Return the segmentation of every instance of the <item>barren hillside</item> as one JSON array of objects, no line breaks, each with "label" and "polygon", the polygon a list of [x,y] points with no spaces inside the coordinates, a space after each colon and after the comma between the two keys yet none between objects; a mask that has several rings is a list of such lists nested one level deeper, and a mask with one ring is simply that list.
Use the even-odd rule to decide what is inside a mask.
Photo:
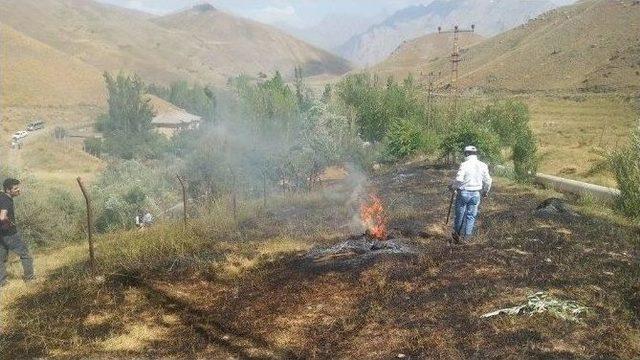
[{"label": "barren hillside", "polygon": [[[388,59],[381,63],[373,67],[373,71],[386,75],[392,75],[397,78],[405,78],[409,73],[418,74],[429,67],[429,63],[444,58],[448,58],[452,50],[452,44],[453,42],[451,34],[441,34],[433,33],[413,40],[407,41],[400,45]],[[484,40],[483,36],[473,33],[461,33],[459,40],[459,46],[465,48],[478,43]],[[441,76],[447,77],[449,72]]]},{"label": "barren hillside", "polygon": [[325,51],[314,47],[272,27],[246,19],[236,17],[218,10],[210,5],[200,5],[185,11],[156,19],[152,21],[165,28],[194,39],[198,46],[194,50],[196,57],[209,67],[227,75],[231,75],[243,72],[254,73],[258,71],[270,72],[276,70],[288,73],[296,66],[302,66],[309,75],[327,74],[342,75],[350,69],[347,62]]},{"label": "barren hillside", "polygon": [[197,6],[191,10],[154,21],[146,14],[84,0],[28,0],[20,1],[0,0],[0,21],[27,35],[67,54],[77,58],[103,71],[118,71],[122,69],[139,73],[146,81],[166,83],[175,80],[184,79],[193,81],[222,83],[230,76],[242,72],[254,74],[260,71],[269,71],[278,67],[284,72],[291,71],[295,65],[307,66],[307,73],[343,73],[349,68],[345,61],[288,36],[275,29],[217,11],[210,6]]},{"label": "barren hillside", "polygon": [[2,45],[1,63],[2,73],[2,108],[17,106],[48,106],[95,105],[103,102],[105,94],[103,82],[100,72],[96,68],[25,35],[6,25],[0,25],[0,37]]},{"label": "barren hillside", "polygon": [[[464,54],[460,69],[460,82],[462,86],[514,90],[585,90],[589,91],[638,89],[640,82],[640,4],[632,0],[613,1],[605,0],[591,0],[547,12],[526,24],[473,46]],[[451,67],[447,58],[441,58],[427,63],[420,70],[447,73]],[[410,58],[410,53],[395,56]],[[444,77],[443,82],[449,81]]]},{"label": "barren hillside", "polygon": [[524,1],[502,0],[437,0],[424,5],[412,5],[398,11],[383,21],[371,27],[366,31],[351,38],[337,49],[340,55],[358,65],[369,66],[384,60],[395,49],[404,41],[425,35],[434,32],[439,25],[448,28],[458,24],[465,27],[475,24],[479,33],[485,36],[491,36],[524,23],[529,19],[545,11],[555,7],[554,3],[546,0]]}]

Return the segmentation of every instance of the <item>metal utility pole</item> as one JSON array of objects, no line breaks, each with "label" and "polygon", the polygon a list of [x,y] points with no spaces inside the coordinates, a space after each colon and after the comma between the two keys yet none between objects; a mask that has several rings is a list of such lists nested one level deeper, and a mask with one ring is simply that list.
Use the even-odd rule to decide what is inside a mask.
[{"label": "metal utility pole", "polygon": [[451,63],[451,81],[450,83],[451,93],[453,96],[453,119],[455,119],[457,114],[457,106],[459,93],[458,84],[459,64],[462,60],[460,55],[459,38],[459,33],[473,33],[475,30],[475,25],[472,24],[470,29],[460,29],[458,25],[455,25],[453,30],[442,31],[442,27],[438,27],[438,34],[449,33],[453,33],[453,47],[450,59]]},{"label": "metal utility pole", "polygon": [[454,92],[457,90],[458,72],[459,62],[463,60],[461,60],[459,43],[459,33],[473,33],[475,30],[475,25],[471,25],[471,29],[460,29],[458,25],[455,25],[453,30],[448,30],[442,31],[442,27],[438,27],[438,33],[440,34],[453,33],[453,47],[450,59],[451,63],[451,87]]},{"label": "metal utility pole", "polygon": [[433,72],[429,72],[426,76],[421,72],[420,74],[422,82],[426,78],[427,86],[427,107],[428,115],[427,125],[431,126],[432,103],[434,95],[434,84],[436,76]]},{"label": "metal utility pole", "polygon": [[427,100],[427,104],[430,105],[433,95],[434,87],[435,75],[433,72],[429,72],[429,74],[425,76],[422,72],[420,73],[421,79],[426,79],[427,85],[427,95],[428,93]]}]

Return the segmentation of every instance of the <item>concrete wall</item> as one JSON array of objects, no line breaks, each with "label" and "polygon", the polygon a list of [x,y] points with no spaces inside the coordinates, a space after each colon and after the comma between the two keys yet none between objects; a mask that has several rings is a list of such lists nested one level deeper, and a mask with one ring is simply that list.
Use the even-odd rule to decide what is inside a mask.
[{"label": "concrete wall", "polygon": [[582,182],[539,173],[535,177],[535,182],[544,186],[560,192],[569,193],[581,196],[590,196],[597,200],[608,203],[614,203],[620,194],[620,190]]}]

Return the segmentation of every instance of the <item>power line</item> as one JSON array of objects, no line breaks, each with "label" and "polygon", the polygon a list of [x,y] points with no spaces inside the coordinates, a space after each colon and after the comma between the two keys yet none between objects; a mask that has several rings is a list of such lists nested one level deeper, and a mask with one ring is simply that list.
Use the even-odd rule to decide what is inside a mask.
[{"label": "power line", "polygon": [[457,111],[457,105],[459,92],[458,91],[458,86],[459,64],[462,60],[460,53],[459,40],[459,33],[473,33],[475,30],[475,25],[472,24],[470,29],[462,29],[456,24],[452,30],[447,30],[443,31],[441,26],[438,27],[438,33],[440,34],[453,33],[453,46],[452,51],[450,56],[451,68],[451,77],[450,86],[451,92],[453,96],[453,117],[455,118]]},{"label": "power line", "polygon": [[451,87],[453,92],[457,90],[458,77],[459,71],[459,62],[462,61],[460,53],[459,40],[459,33],[473,33],[475,30],[475,25],[472,24],[470,29],[461,29],[456,24],[452,30],[447,30],[443,31],[441,26],[438,27],[438,33],[440,34],[453,33],[453,47],[452,52],[450,56],[451,68]]}]

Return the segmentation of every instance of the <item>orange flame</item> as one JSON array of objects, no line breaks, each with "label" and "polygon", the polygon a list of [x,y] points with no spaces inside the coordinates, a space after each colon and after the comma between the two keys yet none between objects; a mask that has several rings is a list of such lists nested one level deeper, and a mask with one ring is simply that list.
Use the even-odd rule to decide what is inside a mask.
[{"label": "orange flame", "polygon": [[370,204],[362,204],[360,213],[363,224],[366,228],[369,235],[379,240],[386,240],[387,236],[386,222],[386,218],[380,198],[374,194],[370,194]]}]

